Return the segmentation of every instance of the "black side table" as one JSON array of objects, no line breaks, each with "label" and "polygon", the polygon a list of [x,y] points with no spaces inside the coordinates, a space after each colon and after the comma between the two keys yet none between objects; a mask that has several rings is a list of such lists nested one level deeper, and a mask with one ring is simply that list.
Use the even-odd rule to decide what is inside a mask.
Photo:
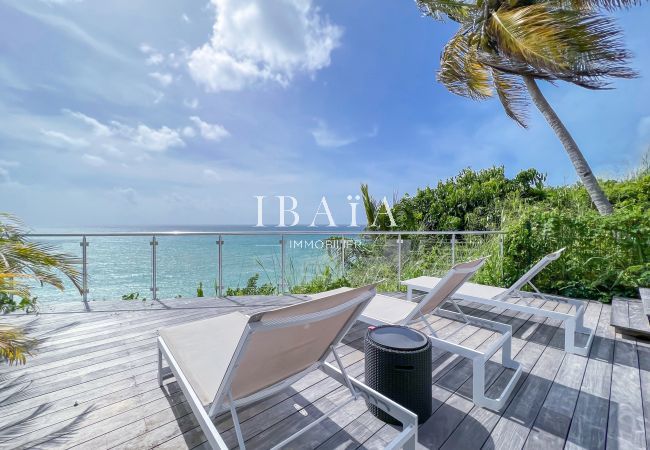
[{"label": "black side table", "polygon": [[[416,330],[402,326],[385,325],[387,326],[370,327],[366,333],[364,342],[365,356],[365,381],[368,386],[400,404],[418,415],[419,424],[425,422],[432,414],[432,391],[431,344],[427,336]],[[378,418],[388,423],[399,424],[391,416],[372,405],[368,405],[369,411]]]}]

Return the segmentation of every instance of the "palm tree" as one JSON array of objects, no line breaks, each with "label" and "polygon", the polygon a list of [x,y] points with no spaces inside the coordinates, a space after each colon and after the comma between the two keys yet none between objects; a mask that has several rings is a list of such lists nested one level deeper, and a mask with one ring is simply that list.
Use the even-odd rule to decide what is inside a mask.
[{"label": "palm tree", "polygon": [[599,212],[604,215],[612,213],[613,209],[577,144],[539,89],[536,80],[564,81],[593,90],[608,88],[610,78],[633,78],[637,74],[627,66],[630,55],[621,42],[621,34],[613,20],[600,14],[599,10],[612,10],[634,6],[639,0],[481,0],[415,0],[424,14],[438,20],[450,19],[460,25],[459,30],[446,45],[442,53],[440,69],[437,77],[452,93],[478,100],[489,98],[496,94],[504,107],[506,114],[525,128],[529,98],[540,111],[561,141],[579,177]]},{"label": "palm tree", "polygon": [[[77,288],[81,291],[80,274],[76,267],[78,259],[69,255],[58,252],[53,245],[29,241],[25,236],[27,231],[24,225],[17,219],[11,215],[0,213],[0,307],[12,311],[15,307],[12,297],[16,296],[22,299],[21,304],[34,306],[34,300],[31,294],[31,287],[28,282],[35,281],[41,284],[49,284],[63,291],[64,285],[58,273],[64,274]],[[22,329],[0,324],[0,361],[5,360],[11,363],[25,362],[27,356],[36,343],[33,339],[27,337]]]}]

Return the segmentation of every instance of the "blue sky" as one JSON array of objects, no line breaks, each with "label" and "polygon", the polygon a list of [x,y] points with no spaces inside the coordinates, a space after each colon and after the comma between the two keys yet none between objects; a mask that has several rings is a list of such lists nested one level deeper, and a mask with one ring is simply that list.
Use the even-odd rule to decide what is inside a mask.
[{"label": "blue sky", "polygon": [[[505,116],[497,100],[478,103],[452,95],[435,82],[439,54],[456,26],[421,17],[413,1],[375,0],[226,0],[194,1],[0,0],[0,186],[1,210],[13,212],[35,226],[183,224],[255,224],[257,195],[294,195],[298,200],[302,223],[309,223],[324,194],[339,225],[349,223],[348,194],[357,195],[360,182],[368,182],[375,197],[403,194],[456,174],[461,169],[504,165],[509,175],[532,166],[548,174],[551,183],[574,182],[575,174],[561,146],[536,110],[531,111],[530,129],[523,130]],[[595,93],[565,84],[542,88],[600,176],[616,176],[632,169],[650,142],[650,48],[647,37],[650,9],[647,5],[617,15],[641,78],[615,82],[615,90]],[[277,223],[277,201],[266,202],[266,222]]]}]

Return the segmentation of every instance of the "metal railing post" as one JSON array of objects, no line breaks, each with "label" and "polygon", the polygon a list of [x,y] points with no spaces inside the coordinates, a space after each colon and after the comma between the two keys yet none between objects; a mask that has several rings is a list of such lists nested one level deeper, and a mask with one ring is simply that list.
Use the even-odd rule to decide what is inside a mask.
[{"label": "metal railing post", "polygon": [[284,235],[281,235],[281,238],[279,242],[281,247],[281,267],[280,290],[280,294],[283,294],[285,291],[285,240]]},{"label": "metal railing post", "polygon": [[503,280],[503,268],[504,248],[504,236],[503,234],[499,234],[499,250],[500,270],[500,275]]},{"label": "metal railing post", "polygon": [[151,286],[150,290],[152,293],[152,300],[158,300],[157,291],[158,293],[157,282],[157,248],[158,242],[154,234],[151,241],[150,245],[152,249],[151,256],[151,266],[152,270],[151,277]]},{"label": "metal railing post", "polygon": [[87,264],[87,248],[89,244],[85,235],[83,235],[80,245],[82,248],[82,300],[87,303],[87,296],[89,291],[88,287]]},{"label": "metal railing post", "polygon": [[224,243],[222,239],[222,235],[219,235],[217,243],[218,247],[218,290],[217,294],[219,298],[223,296],[223,277],[222,254],[222,247]]},{"label": "metal railing post", "polygon": [[401,274],[401,259],[402,243],[401,234],[398,234],[397,241],[397,251],[398,249],[397,256],[397,271],[398,275],[397,280],[397,288],[398,292],[400,290]]},{"label": "metal railing post", "polygon": [[456,255],[456,234],[452,234],[451,241],[451,254],[452,266],[455,265]]},{"label": "metal railing post", "polygon": [[346,240],[345,236],[341,236],[342,247],[341,248],[341,270],[340,277],[344,279],[345,273],[345,250]]}]

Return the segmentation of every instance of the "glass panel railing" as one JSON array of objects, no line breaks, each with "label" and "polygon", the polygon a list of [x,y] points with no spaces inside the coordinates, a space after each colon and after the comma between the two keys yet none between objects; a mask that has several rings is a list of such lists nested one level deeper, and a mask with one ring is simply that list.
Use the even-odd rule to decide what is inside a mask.
[{"label": "glass panel railing", "polygon": [[[194,233],[137,233],[87,235],[86,259],[88,300],[111,300],[123,298],[133,300],[152,299],[152,286],[156,288],[157,298],[164,299],[204,296],[265,295],[285,293],[311,293],[346,286],[359,286],[370,283],[379,283],[378,290],[388,292],[403,290],[399,281],[423,275],[442,276],[453,264],[488,255],[487,265],[502,264],[503,235],[483,232],[402,232],[382,233],[335,231],[330,233],[321,230],[312,232],[256,233],[252,232]],[[37,235],[39,241],[48,242],[62,252],[81,257],[83,235]],[[63,293],[51,287],[40,287],[33,292],[43,301],[73,300],[82,297],[68,280],[64,280],[66,289]],[[155,236],[156,246],[151,245]],[[495,273],[493,266],[489,273]]]},{"label": "glass panel railing", "polygon": [[276,235],[224,235],[222,263],[223,279],[223,295],[270,295],[280,292],[282,283],[281,276],[282,255],[280,241],[282,236]]},{"label": "glass panel railing", "polygon": [[113,300],[123,298],[134,300],[151,299],[150,288],[151,263],[149,238],[137,236],[121,237],[101,237],[88,238],[87,257],[88,283],[88,300]]}]

